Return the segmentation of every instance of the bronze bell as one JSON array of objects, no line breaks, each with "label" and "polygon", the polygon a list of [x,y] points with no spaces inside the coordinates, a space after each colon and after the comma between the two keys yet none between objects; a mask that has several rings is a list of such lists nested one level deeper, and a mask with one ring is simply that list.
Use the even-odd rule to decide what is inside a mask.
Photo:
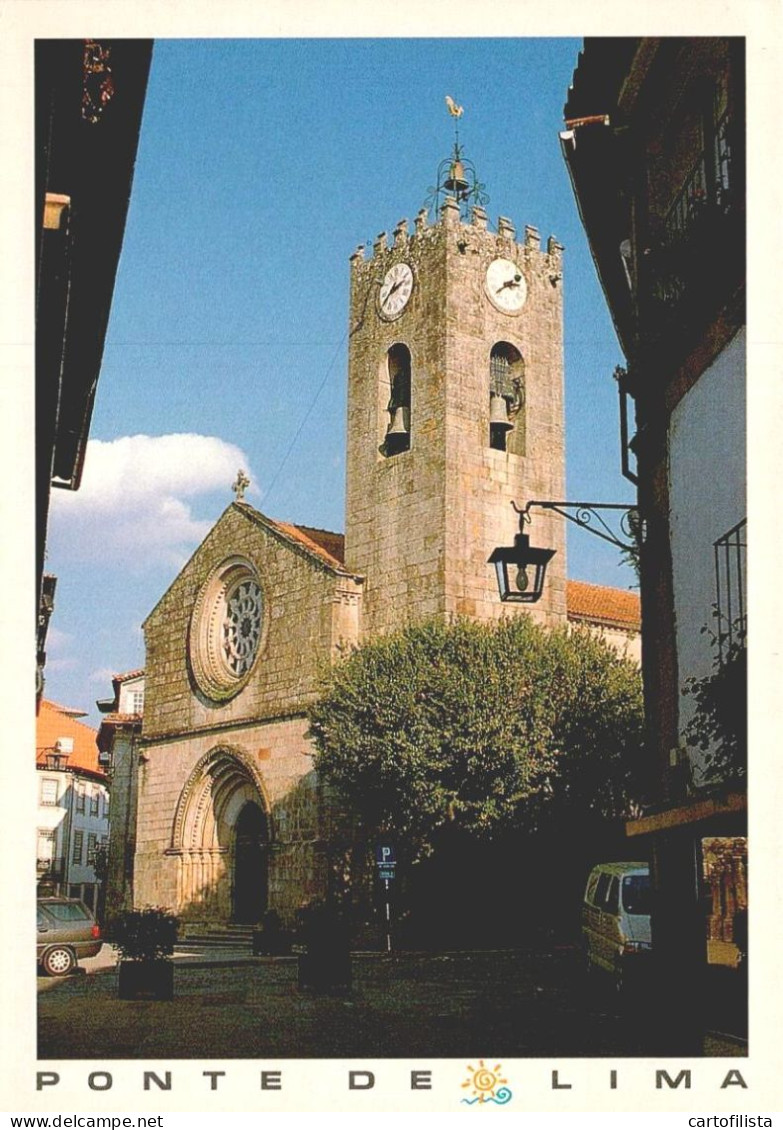
[{"label": "bronze bell", "polygon": [[406,418],[408,410],[404,406],[400,406],[395,409],[391,424],[387,432],[387,436],[407,436],[409,431]]},{"label": "bronze bell", "polygon": [[466,179],[463,165],[461,161],[457,159],[451,163],[448,177],[444,183],[444,188],[458,196],[467,191],[469,185]]},{"label": "bronze bell", "polygon": [[514,426],[508,418],[508,405],[505,397],[492,393],[490,400],[490,423],[491,427],[506,431],[511,430]]}]

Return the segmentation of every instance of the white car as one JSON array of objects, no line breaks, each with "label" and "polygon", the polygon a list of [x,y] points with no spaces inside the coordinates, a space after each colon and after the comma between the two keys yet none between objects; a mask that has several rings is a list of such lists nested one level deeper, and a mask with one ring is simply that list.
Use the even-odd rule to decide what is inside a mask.
[{"label": "white car", "polygon": [[640,862],[614,862],[601,864],[593,868],[587,880],[582,911],[582,941],[584,957],[588,971],[600,968],[611,974],[619,991],[631,974],[639,973],[652,948],[650,910],[650,877],[648,864]]}]

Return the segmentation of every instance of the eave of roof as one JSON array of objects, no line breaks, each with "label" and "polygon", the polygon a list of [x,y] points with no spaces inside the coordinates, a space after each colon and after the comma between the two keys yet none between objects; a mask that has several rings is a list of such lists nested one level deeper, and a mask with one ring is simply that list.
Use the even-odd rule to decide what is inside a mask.
[{"label": "eave of roof", "polygon": [[346,568],[343,561],[336,554],[341,553],[344,540],[342,535],[328,531],[278,521],[270,518],[243,501],[232,505],[259,524],[318,562],[321,566],[325,565],[332,571],[344,576],[349,576],[358,581],[363,579]]},{"label": "eave of roof", "polygon": [[564,120],[607,118],[609,125],[591,124],[575,130],[572,141],[561,138],[562,150],[582,224],[586,233],[591,253],[618,337],[626,357],[632,357],[634,342],[633,306],[620,254],[620,243],[629,237],[626,209],[622,207],[622,187],[626,173],[625,166],[627,160],[622,140],[624,134],[618,112],[620,93],[626,84],[636,56],[645,41],[638,38],[588,37],[580,54],[564,108]]},{"label": "eave of roof", "polygon": [[114,712],[109,714],[101,721],[101,725],[97,735],[97,747],[102,752],[110,752],[116,732],[124,730],[141,730],[143,718],[141,714],[131,714]]},{"label": "eave of roof", "polygon": [[567,614],[569,619],[586,621],[631,632],[639,632],[641,628],[641,609],[639,595],[629,591],[572,580],[567,580]]},{"label": "eave of roof", "polygon": [[141,677],[145,674],[145,669],[141,668],[128,672],[120,674],[114,674],[112,677],[112,682],[120,684]]},{"label": "eave of roof", "polygon": [[[331,534],[327,531],[322,531],[298,526],[288,523],[275,521],[274,525],[287,536],[296,540],[309,551],[323,560],[333,568],[344,571],[343,555],[338,556],[327,548],[328,544],[333,544],[332,540],[339,536]],[[318,538],[318,535],[328,535],[329,541],[324,538]]]},{"label": "eave of roof", "polygon": [[115,279],[124,234],[152,52],[152,39],[102,39],[102,45],[110,50],[114,90],[98,128],[85,128],[82,111],[83,40],[41,40],[36,43],[36,94],[38,101],[55,100],[55,129],[48,137],[47,153],[37,153],[47,173],[42,189],[68,195],[79,205],[72,218],[74,228],[71,252],[68,320],[62,344],[58,425],[53,452],[52,485],[76,491],[80,483]]}]

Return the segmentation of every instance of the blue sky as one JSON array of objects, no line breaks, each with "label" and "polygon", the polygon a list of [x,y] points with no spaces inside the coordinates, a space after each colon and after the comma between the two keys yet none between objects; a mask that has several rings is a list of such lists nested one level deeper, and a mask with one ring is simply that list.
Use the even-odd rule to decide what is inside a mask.
[{"label": "blue sky", "polygon": [[[155,46],[130,208],[81,491],[53,493],[47,569],[60,577],[48,649],[46,697],[95,713],[94,700],[110,694],[110,674],[144,665],[141,623],[232,496],[230,486],[241,464],[251,476],[248,500],[275,518],[343,530],[348,258],[354,248],[418,212],[453,141],[453,125],[443,102],[447,93],[465,107],[459,136],[489,194],[489,220],[509,215],[520,233],[527,222],[564,243],[567,480],[569,498],[630,502],[632,489],[620,474],[617,392],[611,373],[622,358],[587,247],[558,143],[562,108],[581,42],[576,39],[435,39],[269,40],[158,40]],[[578,531],[569,538],[569,576],[627,588],[635,582],[612,548]]]}]

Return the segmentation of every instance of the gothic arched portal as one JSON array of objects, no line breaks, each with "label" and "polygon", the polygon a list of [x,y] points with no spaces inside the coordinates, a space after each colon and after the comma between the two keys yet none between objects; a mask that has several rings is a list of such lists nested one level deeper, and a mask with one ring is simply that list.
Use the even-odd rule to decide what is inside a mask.
[{"label": "gothic arched portal", "polygon": [[268,851],[270,835],[269,809],[260,775],[251,757],[236,748],[219,748],[202,757],[192,771],[180,796],[174,821],[171,852],[178,857],[177,912],[185,919],[219,922],[240,921],[245,923],[258,921],[267,904],[268,874]]}]

